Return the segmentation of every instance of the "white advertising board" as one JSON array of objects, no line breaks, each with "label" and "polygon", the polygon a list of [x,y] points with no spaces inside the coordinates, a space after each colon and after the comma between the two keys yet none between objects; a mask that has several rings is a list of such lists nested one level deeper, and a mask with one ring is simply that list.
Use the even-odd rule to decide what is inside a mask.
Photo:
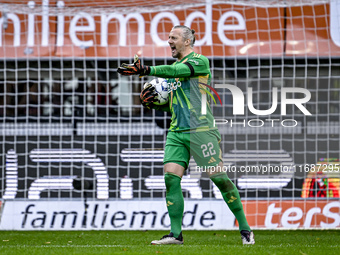
[{"label": "white advertising board", "polygon": [[[1,230],[142,230],[170,230],[170,220],[167,211],[165,201],[145,201],[127,200],[125,201],[91,201],[87,202],[87,210],[85,210],[85,204],[81,201],[7,201],[3,205],[0,227]],[[207,230],[228,229],[233,229],[235,224],[235,218],[228,208],[224,201],[193,201],[185,201],[183,224],[183,229],[203,229]]]}]

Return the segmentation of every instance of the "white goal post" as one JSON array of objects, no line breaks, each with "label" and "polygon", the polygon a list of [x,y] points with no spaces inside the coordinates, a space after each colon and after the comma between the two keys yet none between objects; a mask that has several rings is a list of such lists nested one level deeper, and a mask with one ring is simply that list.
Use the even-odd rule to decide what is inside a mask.
[{"label": "white goal post", "polygon": [[[239,189],[246,213],[252,228],[340,228],[340,139],[340,2],[335,0],[238,0],[125,1],[109,0],[1,0],[0,5],[0,158],[3,166],[0,173],[0,229],[166,229],[169,223],[164,202],[165,192],[162,163],[165,142],[170,116],[160,112],[143,108],[138,98],[142,85],[153,77],[122,77],[115,72],[122,63],[130,63],[136,53],[147,66],[174,63],[167,41],[169,32],[175,24],[187,25],[196,30],[195,52],[208,56],[213,77],[212,84],[221,100],[210,100],[215,122],[221,133],[224,166],[229,176]],[[192,159],[181,184],[187,204],[183,225],[187,229],[237,229],[237,223],[225,207],[220,192]]]}]

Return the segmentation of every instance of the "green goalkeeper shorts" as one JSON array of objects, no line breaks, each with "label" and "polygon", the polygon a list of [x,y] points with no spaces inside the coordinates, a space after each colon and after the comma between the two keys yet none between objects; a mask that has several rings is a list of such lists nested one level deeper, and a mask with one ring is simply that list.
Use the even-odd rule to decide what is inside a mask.
[{"label": "green goalkeeper shorts", "polygon": [[188,167],[190,158],[192,156],[199,167],[212,167],[217,166],[222,159],[222,152],[220,148],[220,144],[221,138],[220,134],[218,130],[211,130],[207,131],[192,133],[187,133],[170,131],[167,136],[164,158],[163,163],[176,163],[182,166],[186,169]]}]

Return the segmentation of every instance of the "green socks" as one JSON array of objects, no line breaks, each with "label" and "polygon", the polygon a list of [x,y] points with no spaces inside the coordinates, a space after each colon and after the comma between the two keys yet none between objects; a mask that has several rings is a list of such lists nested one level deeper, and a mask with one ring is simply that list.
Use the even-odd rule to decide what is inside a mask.
[{"label": "green socks", "polygon": [[233,213],[237,220],[239,224],[239,230],[246,230],[250,231],[250,228],[247,222],[241,201],[239,193],[236,187],[232,181],[230,180],[225,172],[221,172],[213,175],[210,178],[215,184],[219,189],[223,197],[229,208]]},{"label": "green socks", "polygon": [[[166,202],[171,224],[171,231],[176,238],[179,236],[182,230],[182,222],[184,210],[184,201],[182,192],[181,187],[181,177],[171,173],[165,173],[164,177],[165,181],[166,189]],[[223,173],[216,173],[210,177],[219,189],[224,199],[228,206],[235,216],[239,224],[239,230],[251,230],[247,222],[244,212],[239,193],[236,187],[233,183],[228,177],[226,173],[222,172]]]},{"label": "green socks", "polygon": [[166,172],[164,176],[166,188],[166,202],[171,224],[171,231],[176,238],[179,236],[182,230],[182,222],[184,210],[184,201],[182,192],[181,187],[181,177],[178,176],[174,174]]}]

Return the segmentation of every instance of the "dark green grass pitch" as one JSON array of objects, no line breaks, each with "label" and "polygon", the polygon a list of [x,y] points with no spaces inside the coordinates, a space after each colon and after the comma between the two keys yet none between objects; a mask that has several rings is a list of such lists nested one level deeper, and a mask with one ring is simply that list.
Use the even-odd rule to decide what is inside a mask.
[{"label": "dark green grass pitch", "polygon": [[212,254],[235,254],[239,255],[244,254],[250,255],[257,254],[300,254],[304,255],[317,254],[340,254],[340,230],[304,230],[282,231],[254,230],[255,236],[256,244],[251,246],[242,246],[239,231],[184,231],[184,245],[174,245],[160,246],[150,245],[150,242],[155,239],[159,239],[162,235],[167,234],[165,231],[0,231],[0,254],[18,254],[22,255],[31,254],[121,254]]}]

